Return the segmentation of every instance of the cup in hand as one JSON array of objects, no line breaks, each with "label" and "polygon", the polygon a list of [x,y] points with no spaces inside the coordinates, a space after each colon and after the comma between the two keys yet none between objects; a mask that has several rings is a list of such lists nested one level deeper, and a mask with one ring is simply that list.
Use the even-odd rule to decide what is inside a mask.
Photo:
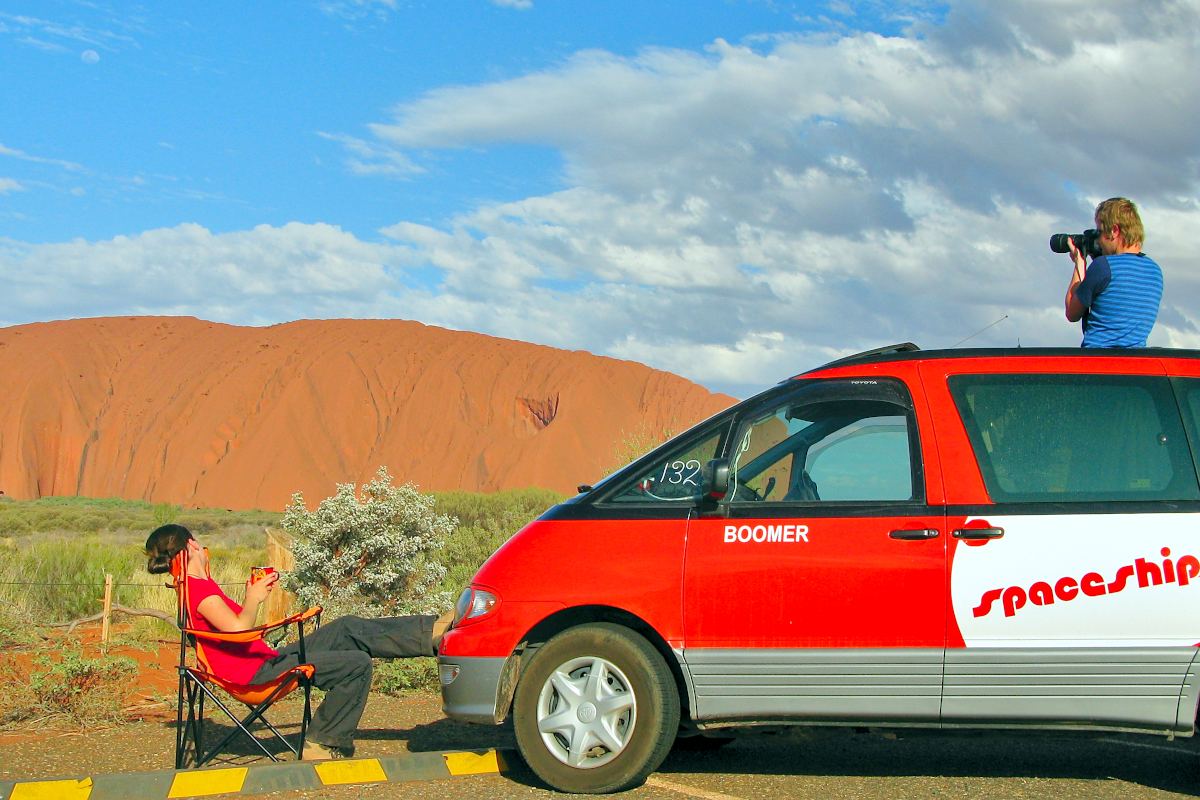
[{"label": "cup in hand", "polygon": [[276,573],[276,569],[272,566],[253,566],[251,569],[250,583],[256,583],[268,576]]}]

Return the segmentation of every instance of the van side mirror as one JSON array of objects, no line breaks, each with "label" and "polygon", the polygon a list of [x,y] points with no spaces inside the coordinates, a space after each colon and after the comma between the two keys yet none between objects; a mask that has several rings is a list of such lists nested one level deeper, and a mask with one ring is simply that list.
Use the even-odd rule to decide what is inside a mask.
[{"label": "van side mirror", "polygon": [[729,491],[731,468],[728,459],[713,459],[706,464],[702,471],[702,494],[704,499],[710,501],[719,501],[725,498]]}]

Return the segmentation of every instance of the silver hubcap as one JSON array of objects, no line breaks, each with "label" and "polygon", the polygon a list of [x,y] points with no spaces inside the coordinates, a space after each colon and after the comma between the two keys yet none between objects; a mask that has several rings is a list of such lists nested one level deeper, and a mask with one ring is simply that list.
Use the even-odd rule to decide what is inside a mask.
[{"label": "silver hubcap", "polygon": [[601,766],[611,761],[623,751],[634,729],[636,720],[636,700],[629,681],[619,668],[607,660],[596,657],[579,657],[563,663],[549,676],[540,693],[537,710],[538,729],[547,748],[560,761],[572,767],[588,769]]}]

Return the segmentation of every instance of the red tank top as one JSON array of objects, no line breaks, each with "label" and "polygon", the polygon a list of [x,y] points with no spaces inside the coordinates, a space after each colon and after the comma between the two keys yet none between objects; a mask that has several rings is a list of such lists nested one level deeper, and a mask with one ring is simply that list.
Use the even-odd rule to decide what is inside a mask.
[{"label": "red tank top", "polygon": [[[269,659],[277,655],[277,651],[260,639],[247,642],[224,642],[209,640],[199,640],[199,645],[203,650],[208,662],[208,667],[211,672],[222,679],[241,684],[249,684],[257,670]],[[202,631],[220,632],[210,624],[198,610],[199,603],[211,596],[219,596],[235,614],[240,614],[242,607],[228,597],[214,581],[208,578],[197,578],[188,576],[189,619],[192,627]]]}]

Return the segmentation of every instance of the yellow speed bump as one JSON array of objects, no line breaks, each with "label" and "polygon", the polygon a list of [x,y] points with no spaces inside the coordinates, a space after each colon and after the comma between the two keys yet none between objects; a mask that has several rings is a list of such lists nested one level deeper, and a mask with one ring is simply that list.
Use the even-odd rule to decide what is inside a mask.
[{"label": "yellow speed bump", "polygon": [[176,774],[167,796],[169,798],[179,798],[241,792],[249,768],[211,769],[182,772]]},{"label": "yellow speed bump", "polygon": [[387,782],[388,778],[379,760],[374,758],[339,761],[324,761],[315,763],[314,768],[317,775],[323,785],[334,785],[360,783]]},{"label": "yellow speed bump", "polygon": [[46,781],[27,782],[15,785],[9,800],[89,800],[94,781],[90,778]]},{"label": "yellow speed bump", "polygon": [[502,766],[497,751],[490,750],[482,753],[463,752],[459,753],[448,753],[444,755],[447,768],[451,775],[458,776],[486,774],[495,774],[501,772]]}]

